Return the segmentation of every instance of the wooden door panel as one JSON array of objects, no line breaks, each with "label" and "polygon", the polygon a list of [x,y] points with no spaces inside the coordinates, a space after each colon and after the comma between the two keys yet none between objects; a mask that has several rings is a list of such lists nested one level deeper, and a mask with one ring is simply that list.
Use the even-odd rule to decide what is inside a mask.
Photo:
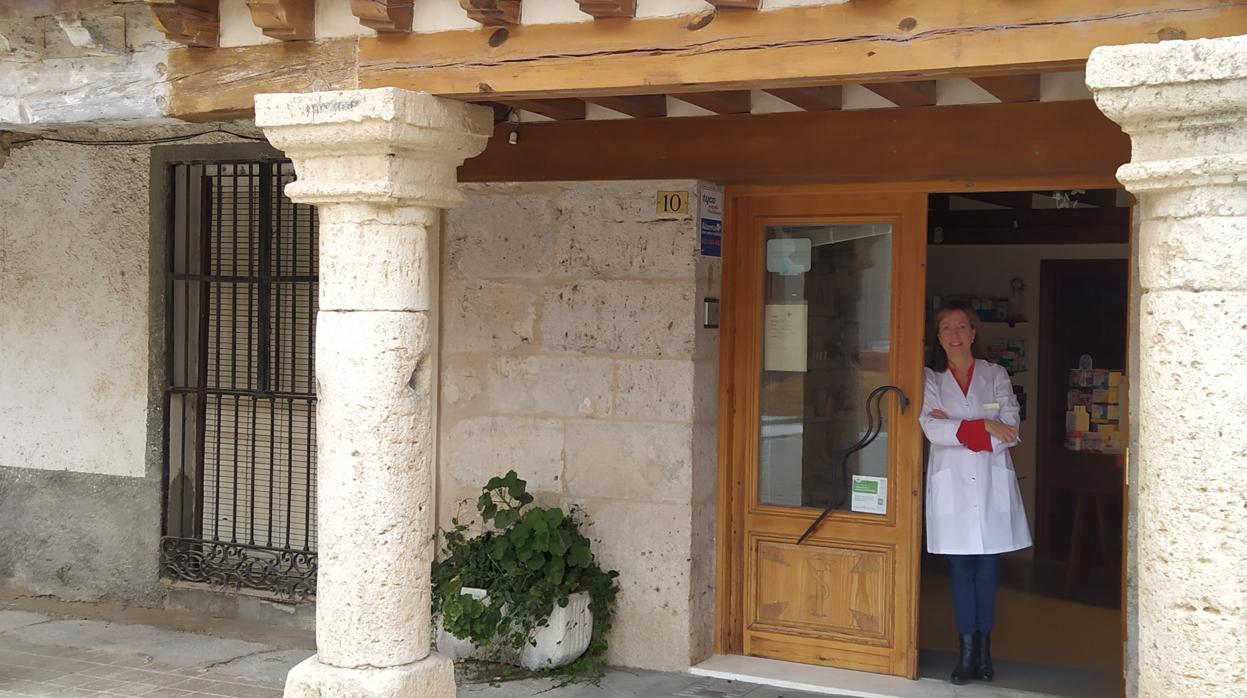
[{"label": "wooden door panel", "polygon": [[[916,417],[921,400],[926,196],[921,193],[869,193],[802,189],[801,193],[729,196],[731,235],[725,244],[724,374],[727,378],[728,469],[723,475],[733,486],[728,508],[733,546],[729,600],[730,648],[750,655],[914,677],[917,670],[917,588],[921,530],[922,440]],[[825,490],[824,461],[813,463],[803,453],[822,453],[811,444],[844,449],[863,426],[838,427],[837,436],[812,442],[808,436],[830,423],[841,423],[873,387],[897,385],[912,401],[904,415],[894,399],[884,400],[887,437],[874,457],[873,478],[885,467],[888,489],[884,514],[853,512],[843,499]],[[777,369],[763,360],[764,304],[803,302],[809,329],[808,360]],[[814,272],[807,262],[800,281],[790,282],[765,264],[767,239],[807,235],[814,248]],[[815,399],[828,372],[851,376],[836,400]],[[796,540],[818,515],[823,501],[840,503],[813,537],[798,546]],[[850,337],[850,348],[832,363],[819,353],[831,338]],[[785,431],[790,423],[802,432],[800,447],[779,445]],[[890,234],[890,253],[862,241]],[[891,299],[869,307],[844,305],[866,297]],[[760,461],[762,438],[771,439],[766,462]],[[858,283],[871,285],[856,295],[850,290]],[[782,449],[792,449],[793,455],[774,460]],[[847,474],[830,481],[843,489]],[[870,334],[852,332],[870,322]]]},{"label": "wooden door panel", "polygon": [[756,616],[750,624],[751,629],[770,629],[875,644],[888,644],[891,638],[890,606],[885,602],[891,598],[892,550],[849,546],[799,546],[784,541],[755,539]]}]

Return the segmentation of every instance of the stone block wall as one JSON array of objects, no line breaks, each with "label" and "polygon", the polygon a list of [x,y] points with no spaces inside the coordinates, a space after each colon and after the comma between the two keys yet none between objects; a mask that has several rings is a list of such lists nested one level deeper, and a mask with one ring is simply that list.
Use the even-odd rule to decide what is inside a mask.
[{"label": "stone block wall", "polygon": [[612,663],[658,669],[683,669],[712,652],[718,331],[702,329],[702,298],[719,296],[720,260],[698,256],[698,236],[692,215],[656,215],[656,191],[696,191],[695,181],[501,185],[470,187],[468,204],[448,213],[443,239],[439,487],[439,518],[444,525],[490,476],[515,469],[542,503],[582,506],[594,524],[590,533],[602,564],[620,571],[622,590],[609,658]]}]

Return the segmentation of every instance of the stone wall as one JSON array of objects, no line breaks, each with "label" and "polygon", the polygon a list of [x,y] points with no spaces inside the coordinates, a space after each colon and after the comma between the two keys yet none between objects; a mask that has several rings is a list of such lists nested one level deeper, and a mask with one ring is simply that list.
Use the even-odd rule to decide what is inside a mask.
[{"label": "stone wall", "polygon": [[440,518],[443,523],[491,476],[515,469],[542,503],[579,504],[591,518],[600,562],[621,572],[618,621],[610,639],[610,662],[657,669],[682,669],[710,654],[713,619],[715,456],[718,331],[702,329],[702,297],[718,295],[720,260],[700,257],[694,221],[689,215],[656,216],[655,195],[658,190],[695,191],[695,181],[480,186],[470,189],[468,204],[448,214],[443,250],[439,486]]}]

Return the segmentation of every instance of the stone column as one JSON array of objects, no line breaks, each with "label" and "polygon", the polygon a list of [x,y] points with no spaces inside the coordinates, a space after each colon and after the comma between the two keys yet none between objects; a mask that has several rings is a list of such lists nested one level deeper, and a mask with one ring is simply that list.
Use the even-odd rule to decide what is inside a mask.
[{"label": "stone column", "polygon": [[434,434],[436,337],[436,280],[440,211],[463,201],[456,185],[456,166],[482,150],[492,129],[492,113],[485,108],[391,88],[339,92],[257,95],[255,120],[272,143],[292,158],[298,179],[285,189],[292,200],[319,206],[320,286],[316,333],[319,571],[317,597],[317,655],[295,667],[287,677],[286,697],[453,697],[455,693],[452,663],[430,651],[430,566],[434,553]]},{"label": "stone column", "polygon": [[1247,434],[1243,416],[1247,394],[1247,36],[1095,49],[1087,66],[1087,81],[1100,108],[1132,137],[1132,161],[1119,169],[1118,178],[1139,200],[1138,274],[1141,288],[1140,317],[1130,319],[1139,336],[1139,377],[1133,387],[1139,415],[1133,424],[1139,438],[1137,494],[1138,626],[1138,696],[1241,696],[1247,683]]}]

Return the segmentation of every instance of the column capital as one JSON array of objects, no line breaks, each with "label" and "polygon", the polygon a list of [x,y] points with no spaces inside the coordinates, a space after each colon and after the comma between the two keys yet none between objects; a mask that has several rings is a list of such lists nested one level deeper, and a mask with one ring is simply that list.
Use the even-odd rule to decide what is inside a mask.
[{"label": "column capital", "polygon": [[293,161],[299,179],[286,187],[286,195],[296,202],[315,204],[363,204],[447,208],[459,205],[464,199],[457,186],[457,168],[464,160],[482,152],[492,132],[492,112],[488,108],[395,88],[288,94],[258,94],[255,101],[255,121],[275,147],[283,150]]},{"label": "column capital", "polygon": [[1241,117],[1247,110],[1247,36],[1095,48],[1088,61],[1085,78],[1099,108],[1133,138],[1132,162],[1119,169],[1118,178],[1134,192],[1247,182],[1247,123]]}]

